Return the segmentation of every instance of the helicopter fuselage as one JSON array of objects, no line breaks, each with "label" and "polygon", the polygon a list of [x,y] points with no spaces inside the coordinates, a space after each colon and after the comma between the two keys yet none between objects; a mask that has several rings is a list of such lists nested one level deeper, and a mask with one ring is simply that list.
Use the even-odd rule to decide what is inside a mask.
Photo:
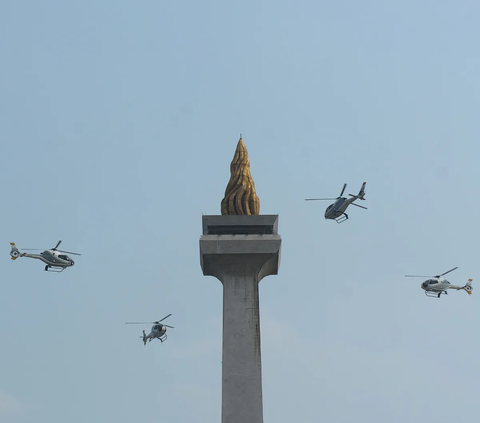
[{"label": "helicopter fuselage", "polygon": [[446,291],[444,290],[449,289],[453,287],[446,279],[442,278],[432,278],[425,281],[421,284],[421,288],[426,291],[437,292],[435,293]]},{"label": "helicopter fuselage", "polygon": [[64,268],[73,266],[75,263],[70,257],[57,251],[50,250],[46,250],[39,254],[20,253],[20,257],[27,257],[41,260],[50,267]]},{"label": "helicopter fuselage", "polygon": [[332,219],[334,220],[344,215],[345,211],[348,207],[356,198],[354,197],[348,199],[344,197],[340,197],[332,204],[328,206],[326,210],[324,215],[326,219]]},{"label": "helicopter fuselage", "polygon": [[158,339],[162,342],[166,340],[167,338],[166,332],[166,328],[164,325],[160,324],[155,324],[152,328],[150,334],[146,335],[144,330],[143,333],[143,341],[145,345],[148,339],[149,342],[154,339]]},{"label": "helicopter fuselage", "polygon": [[164,335],[166,331],[166,327],[160,324],[156,324],[152,327],[150,335],[151,336],[155,338],[160,337]]}]

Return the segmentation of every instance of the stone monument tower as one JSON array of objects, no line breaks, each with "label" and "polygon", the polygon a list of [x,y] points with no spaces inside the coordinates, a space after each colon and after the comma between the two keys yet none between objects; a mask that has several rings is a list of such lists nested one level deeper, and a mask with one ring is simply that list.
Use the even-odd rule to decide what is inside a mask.
[{"label": "stone monument tower", "polygon": [[259,303],[259,291],[258,284],[265,276],[277,274],[280,262],[281,236],[277,233],[278,215],[259,215],[259,200],[255,192],[255,186],[250,173],[250,165],[246,148],[241,137],[230,167],[231,177],[221,204],[221,216],[203,216],[203,234],[200,240],[200,255],[201,265],[204,275],[217,277],[223,284],[223,344],[222,367],[222,423],[263,423]]}]

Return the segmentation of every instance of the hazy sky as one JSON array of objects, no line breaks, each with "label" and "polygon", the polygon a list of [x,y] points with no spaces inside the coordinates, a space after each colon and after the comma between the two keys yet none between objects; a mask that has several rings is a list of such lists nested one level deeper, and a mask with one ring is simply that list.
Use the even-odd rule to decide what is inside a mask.
[{"label": "hazy sky", "polygon": [[[266,278],[260,284],[264,419],[266,423],[317,422],[342,423],[469,422],[478,421],[477,397],[480,393],[480,341],[478,336],[480,281],[478,264],[479,214],[480,57],[478,53],[480,3],[476,1],[245,1],[238,3],[215,1],[14,1],[0,0],[0,178],[2,201],[0,231],[3,248],[0,305],[0,419],[1,423],[220,422],[221,400],[222,285],[214,277],[203,277],[198,257],[202,213],[218,215],[239,133],[243,134],[263,214],[279,214],[279,231],[283,240],[280,275]],[[44,272],[42,262],[28,259],[9,260],[10,240],[25,248],[51,248],[61,239],[63,249],[80,252],[75,267],[58,274]],[[348,193],[355,193],[366,180],[366,210],[350,207],[348,221],[340,225],[322,218],[328,202],[304,202],[307,197],[336,197],[346,181]],[[404,278],[405,274],[435,275],[459,265],[447,278],[458,285],[473,277],[474,293],[453,292],[439,300],[426,298],[420,287],[421,279]],[[144,347],[139,335],[151,325],[126,326],[125,321],[155,321],[170,313],[167,343],[153,342]]]}]

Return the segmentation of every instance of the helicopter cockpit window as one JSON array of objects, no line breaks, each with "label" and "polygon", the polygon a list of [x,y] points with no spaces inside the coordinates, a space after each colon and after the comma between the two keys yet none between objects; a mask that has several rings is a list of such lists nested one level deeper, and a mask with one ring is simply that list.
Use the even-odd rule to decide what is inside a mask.
[{"label": "helicopter cockpit window", "polygon": [[159,325],[155,325],[153,328],[154,331],[158,331],[159,329]]},{"label": "helicopter cockpit window", "polygon": [[333,204],[331,205],[329,205],[326,210],[328,211],[332,209],[333,208]]},{"label": "helicopter cockpit window", "polygon": [[429,280],[428,283],[432,285],[433,284],[437,284],[438,282],[438,281],[431,279],[433,280]]},{"label": "helicopter cockpit window", "polygon": [[67,260],[68,260],[68,257],[65,255],[60,255],[58,256],[60,259]]}]

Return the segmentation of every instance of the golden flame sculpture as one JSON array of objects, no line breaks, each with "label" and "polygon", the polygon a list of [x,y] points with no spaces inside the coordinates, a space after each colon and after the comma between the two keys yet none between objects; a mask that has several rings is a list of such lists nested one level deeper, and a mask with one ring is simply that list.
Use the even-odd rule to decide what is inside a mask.
[{"label": "golden flame sculpture", "polygon": [[231,176],[225,192],[225,196],[221,203],[221,215],[259,215],[260,203],[255,191],[255,186],[250,171],[250,165],[247,150],[241,136],[237,145],[235,154],[230,166]]}]

